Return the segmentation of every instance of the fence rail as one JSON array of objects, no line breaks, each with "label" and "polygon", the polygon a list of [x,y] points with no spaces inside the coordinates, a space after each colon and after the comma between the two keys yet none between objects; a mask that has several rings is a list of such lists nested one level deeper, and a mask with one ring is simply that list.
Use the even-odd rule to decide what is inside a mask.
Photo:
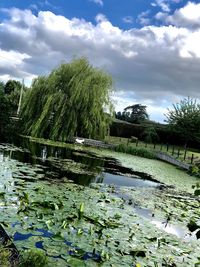
[{"label": "fence rail", "polygon": [[[198,163],[200,163],[200,157],[191,152],[185,148],[177,147],[173,145],[165,144],[149,144],[141,142],[140,142],[137,140],[135,144],[137,146],[148,148],[150,149],[162,153],[160,152],[165,152],[164,154],[168,155],[169,157],[172,156],[171,158],[179,159],[183,161],[187,164],[192,165]],[[127,143],[131,142],[129,141],[129,139]]]},{"label": "fence rail", "polygon": [[156,155],[157,158],[159,159],[170,163],[184,169],[189,170],[190,166],[190,164],[188,164],[177,159],[176,159],[173,157],[162,152],[157,152]]}]

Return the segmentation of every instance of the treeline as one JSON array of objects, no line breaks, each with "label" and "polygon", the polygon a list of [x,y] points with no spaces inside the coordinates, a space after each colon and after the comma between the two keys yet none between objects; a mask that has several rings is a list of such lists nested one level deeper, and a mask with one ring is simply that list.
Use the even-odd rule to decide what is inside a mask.
[{"label": "treeline", "polygon": [[0,82],[0,140],[3,141],[12,141],[12,139],[14,135],[15,132],[16,134],[16,126],[15,122],[11,121],[11,117],[16,115],[20,96],[20,92],[22,84],[18,81],[14,80],[8,80],[6,83]]},{"label": "treeline", "polygon": [[[146,111],[146,107],[140,104],[136,104],[125,108],[123,112],[119,112],[115,114],[115,119],[111,125],[110,134],[114,136],[129,137],[134,136],[146,142],[151,143],[168,143],[173,144],[180,145],[184,144],[185,147],[192,146],[196,148],[200,148],[200,106],[199,102],[195,99],[189,97],[183,99],[178,103],[173,104],[171,109],[168,109],[166,116],[166,124],[162,124],[151,121],[148,119],[148,115]],[[127,113],[128,108],[132,112]],[[131,120],[129,119],[134,118]]]},{"label": "treeline", "polygon": [[[110,135],[120,137],[131,138],[132,136],[136,137],[140,140],[149,143],[163,143],[167,144],[167,143],[171,144],[184,145],[184,138],[180,138],[179,134],[172,131],[171,130],[168,125],[164,124],[157,123],[139,124],[126,123],[126,122],[114,119],[113,122],[110,127]],[[195,145],[195,141],[191,144]]]}]

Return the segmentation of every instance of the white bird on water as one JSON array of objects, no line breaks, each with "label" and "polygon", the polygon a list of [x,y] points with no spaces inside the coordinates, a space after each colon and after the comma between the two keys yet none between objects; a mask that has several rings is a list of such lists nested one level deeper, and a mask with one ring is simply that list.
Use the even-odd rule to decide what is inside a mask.
[{"label": "white bird on water", "polygon": [[83,139],[76,138],[75,141],[75,142],[79,144],[83,144],[85,140]]}]

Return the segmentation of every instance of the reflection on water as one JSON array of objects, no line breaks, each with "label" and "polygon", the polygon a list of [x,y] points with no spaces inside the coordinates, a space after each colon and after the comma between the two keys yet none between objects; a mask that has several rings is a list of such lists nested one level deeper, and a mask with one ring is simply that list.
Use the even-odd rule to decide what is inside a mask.
[{"label": "reflection on water", "polygon": [[135,187],[155,187],[159,184],[153,181],[145,180],[141,180],[141,178],[132,177],[113,174],[107,172],[103,172],[100,177],[98,176],[97,176],[95,181],[93,182],[109,184],[114,184],[118,186]]},{"label": "reflection on water", "polygon": [[195,240],[197,239],[195,233],[193,232],[194,233],[189,232],[181,227],[177,225],[173,225],[169,223],[163,222],[161,222],[157,220],[151,220],[152,224],[156,225],[156,227],[162,230],[163,230],[168,233],[176,236],[180,238],[184,238],[186,240]]},{"label": "reflection on water", "polygon": [[[159,185],[158,181],[153,180],[152,177],[145,173],[140,172],[136,172],[131,169],[123,167],[117,161],[112,158],[102,158],[93,153],[74,149],[43,145],[30,141],[26,139],[22,139],[21,145],[22,149],[13,149],[5,145],[0,148],[0,161],[2,162],[10,159],[14,159],[23,163],[29,163],[35,165],[40,165],[44,173],[44,178],[49,179],[61,179],[64,177],[78,184],[85,185],[87,186],[92,183],[97,183],[114,184],[120,186],[147,187],[154,187]],[[27,179],[32,179],[27,175]]]}]

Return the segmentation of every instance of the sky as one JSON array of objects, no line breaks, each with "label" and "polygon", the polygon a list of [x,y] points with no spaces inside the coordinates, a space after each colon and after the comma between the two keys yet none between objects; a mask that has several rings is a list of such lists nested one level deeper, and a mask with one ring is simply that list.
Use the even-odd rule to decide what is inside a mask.
[{"label": "sky", "polygon": [[146,105],[151,120],[163,122],[168,108],[172,108],[172,104],[178,102],[182,99],[189,96],[200,100],[200,1],[172,0],[42,0],[35,1],[29,0],[0,0],[0,80],[5,82],[9,79],[25,80],[26,85],[30,85],[32,80],[39,75],[46,75],[61,63],[70,61],[75,58],[86,56],[94,67],[102,68],[112,76],[113,80],[114,92],[112,96],[115,105],[116,111],[122,111],[126,106],[138,103]]}]

